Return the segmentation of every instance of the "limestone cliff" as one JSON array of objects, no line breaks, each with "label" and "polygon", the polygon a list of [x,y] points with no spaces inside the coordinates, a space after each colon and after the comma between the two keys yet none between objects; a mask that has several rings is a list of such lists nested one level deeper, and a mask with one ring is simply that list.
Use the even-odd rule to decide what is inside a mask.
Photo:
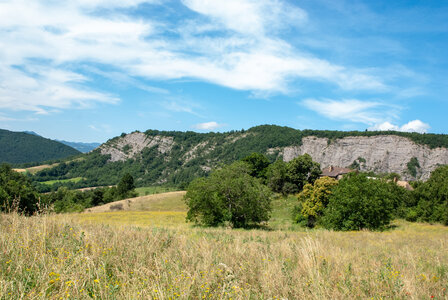
[{"label": "limestone cliff", "polygon": [[[114,138],[99,147],[95,152],[104,155],[110,155],[108,163],[129,161],[128,170],[137,178],[149,184],[165,182],[187,182],[198,176],[203,176],[217,166],[230,163],[254,152],[265,153],[272,161],[281,157],[286,161],[307,153],[324,168],[330,166],[349,167],[365,171],[372,171],[376,173],[399,173],[404,180],[428,179],[432,171],[440,165],[448,164],[448,147],[437,147],[437,143],[447,145],[444,135],[414,135],[404,136],[398,134],[359,132],[334,132],[318,131],[314,134],[289,128],[270,126],[261,126],[245,131],[237,131],[225,133],[215,133],[203,134],[191,132],[171,132],[149,131],[144,133],[135,132]],[[87,158],[97,159],[94,153]],[[101,174],[101,169],[95,174]]]},{"label": "limestone cliff", "polygon": [[170,151],[173,145],[173,137],[157,136],[148,136],[143,133],[139,132],[134,132],[115,139],[109,142],[104,144],[99,147],[101,154],[106,155],[110,154],[111,156],[110,162],[121,161],[125,161],[126,159],[133,158],[143,150],[143,149],[152,147],[157,146],[158,151],[163,154]]},{"label": "limestone cliff", "polygon": [[[306,153],[312,156],[313,160],[319,162],[323,168],[331,165],[345,167],[352,165],[363,171],[373,171],[376,173],[388,173],[395,172],[400,174],[407,180],[419,178],[425,180],[429,178],[431,172],[440,165],[448,164],[448,148],[438,148],[430,149],[429,146],[417,144],[407,138],[393,135],[380,135],[382,136],[364,137],[347,137],[340,139],[332,140],[311,136],[302,138],[302,146],[296,146],[284,147],[280,152],[283,156],[284,161],[288,161],[299,155]],[[412,176],[412,171],[409,169],[408,164],[414,156],[417,160],[419,167],[414,166],[416,177]]]}]

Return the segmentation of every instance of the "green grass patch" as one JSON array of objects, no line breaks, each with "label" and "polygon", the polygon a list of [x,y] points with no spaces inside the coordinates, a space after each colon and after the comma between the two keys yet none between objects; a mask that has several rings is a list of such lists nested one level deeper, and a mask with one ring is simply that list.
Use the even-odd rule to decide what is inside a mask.
[{"label": "green grass patch", "polygon": [[41,182],[42,184],[51,185],[52,185],[56,183],[66,183],[70,182],[77,183],[85,179],[86,178],[81,177],[77,177],[75,178],[66,179],[60,180],[53,180]]},{"label": "green grass patch", "polygon": [[136,192],[138,193],[138,196],[144,196],[148,195],[164,193],[169,192],[178,191],[179,189],[172,187],[152,186],[148,187],[142,187],[136,188]]}]

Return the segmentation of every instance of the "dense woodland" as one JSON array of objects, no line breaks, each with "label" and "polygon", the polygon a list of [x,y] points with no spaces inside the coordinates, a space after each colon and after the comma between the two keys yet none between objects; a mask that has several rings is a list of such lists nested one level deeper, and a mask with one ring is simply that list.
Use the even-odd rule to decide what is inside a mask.
[{"label": "dense woodland", "polygon": [[36,135],[20,132],[14,132],[0,129],[0,163],[20,164],[27,163],[40,163],[40,162],[65,158],[81,154],[81,152],[59,142],[44,138]]},{"label": "dense woodland", "polygon": [[32,184],[28,177],[20,173],[13,171],[11,167],[5,163],[0,166],[0,212],[7,212],[17,211],[26,215],[31,215],[37,213],[53,211],[57,213],[68,212],[80,212],[87,208],[127,198],[136,196],[135,190],[134,179],[130,174],[126,174],[117,182],[117,186],[109,187],[104,187],[86,191],[71,190],[66,187],[61,187],[55,192],[43,194],[39,192]]}]

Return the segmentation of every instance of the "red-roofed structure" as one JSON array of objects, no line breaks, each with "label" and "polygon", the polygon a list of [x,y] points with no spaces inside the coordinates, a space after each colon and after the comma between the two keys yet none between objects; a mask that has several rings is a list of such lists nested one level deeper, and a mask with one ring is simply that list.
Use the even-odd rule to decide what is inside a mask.
[{"label": "red-roofed structure", "polygon": [[323,169],[322,172],[321,177],[327,176],[335,179],[340,180],[344,175],[354,171],[356,171],[352,169],[339,167],[330,166],[328,167]]}]

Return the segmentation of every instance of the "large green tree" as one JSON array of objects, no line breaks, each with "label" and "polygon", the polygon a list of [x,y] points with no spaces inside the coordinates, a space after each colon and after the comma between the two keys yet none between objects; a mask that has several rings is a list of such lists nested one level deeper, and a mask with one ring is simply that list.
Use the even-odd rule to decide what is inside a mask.
[{"label": "large green tree", "polygon": [[425,182],[418,186],[415,191],[415,196],[417,204],[415,208],[411,209],[410,214],[416,215],[414,219],[426,222],[441,222],[448,226],[448,165],[437,168],[433,173],[432,171],[430,178]]},{"label": "large green tree", "polygon": [[271,191],[256,178],[249,175],[251,171],[247,164],[243,162],[237,162],[217,170],[213,171],[208,178],[200,178],[191,182],[187,190],[185,200],[188,207],[187,220],[209,226],[213,226],[222,225],[227,223],[234,227],[245,227],[266,221],[270,218],[271,206]]},{"label": "large green tree", "polygon": [[285,193],[284,186],[287,179],[287,164],[282,160],[277,160],[267,168],[266,176],[267,178],[266,182],[267,182],[268,187],[272,189],[274,192],[281,193]]},{"label": "large green tree", "polygon": [[0,167],[0,211],[6,211],[17,210],[26,214],[31,214],[38,210],[39,195],[33,187],[27,177],[19,173],[12,170],[10,166],[6,164],[2,164]]},{"label": "large green tree", "polygon": [[250,175],[257,178],[266,178],[266,173],[267,169],[270,164],[269,160],[268,159],[265,155],[258,153],[255,152],[247,156],[241,160],[249,165],[249,175]]},{"label": "large green tree", "polygon": [[135,189],[134,179],[132,175],[128,173],[126,173],[121,179],[117,186],[117,190],[119,195],[123,197],[130,196],[132,191]]},{"label": "large green tree", "polygon": [[309,154],[305,153],[304,155],[299,156],[288,162],[287,167],[287,181],[294,185],[297,189],[297,191],[301,191],[305,185],[305,184],[310,183],[312,184],[316,179],[318,179],[321,173],[320,164],[316,162],[314,162]]},{"label": "large green tree", "polygon": [[395,195],[390,192],[389,185],[394,184],[380,179],[375,180],[368,178],[366,174],[360,174],[352,173],[345,176],[332,191],[327,208],[325,210],[322,222],[325,227],[331,229],[344,231],[365,229],[376,230],[381,229],[389,224],[393,216]]}]

